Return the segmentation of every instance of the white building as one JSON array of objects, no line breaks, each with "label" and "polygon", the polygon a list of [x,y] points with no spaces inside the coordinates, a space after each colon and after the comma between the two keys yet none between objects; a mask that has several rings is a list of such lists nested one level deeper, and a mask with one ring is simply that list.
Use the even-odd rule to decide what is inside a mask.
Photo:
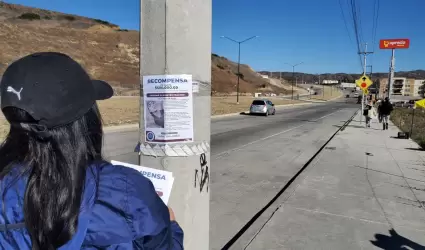
[{"label": "white building", "polygon": [[341,85],[343,88],[355,88],[356,86],[356,84],[354,83],[348,83],[342,82]]},{"label": "white building", "polygon": [[339,81],[337,80],[323,80],[321,84],[324,85],[334,85],[339,83]]},{"label": "white building", "polygon": [[[425,82],[424,78],[420,80],[416,79],[401,77],[394,77],[391,96],[392,95],[396,96],[417,97],[421,97],[422,95],[423,82]],[[388,78],[382,78],[384,79],[380,79],[380,95],[384,96],[387,90],[388,82]]]}]

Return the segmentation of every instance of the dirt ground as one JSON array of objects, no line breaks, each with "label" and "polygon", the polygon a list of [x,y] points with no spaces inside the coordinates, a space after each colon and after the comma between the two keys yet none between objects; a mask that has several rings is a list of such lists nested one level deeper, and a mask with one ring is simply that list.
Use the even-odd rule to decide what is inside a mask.
[{"label": "dirt ground", "polygon": [[[99,101],[98,103],[102,116],[103,122],[105,126],[113,126],[118,125],[138,123],[139,119],[139,97],[117,97],[119,98],[114,98],[104,101]],[[251,103],[255,98],[246,96],[240,96],[239,100],[239,104],[236,104],[236,96],[229,96],[227,97],[212,97],[212,115],[219,115],[247,111]],[[328,100],[340,96],[340,92],[332,89],[332,96],[330,88],[325,88],[325,96],[320,95],[316,96],[312,96],[312,99]],[[285,99],[270,97],[269,99],[276,105],[282,105],[301,102],[303,101]],[[9,129],[8,123],[0,116],[0,140],[3,140]]]},{"label": "dirt ground", "polygon": [[321,93],[317,95],[312,95],[312,99],[319,100],[329,100],[342,96],[342,92],[338,89],[334,87],[326,86],[325,85],[324,95]]},{"label": "dirt ground", "polygon": [[1,115],[0,118],[0,142],[2,141],[7,134],[9,130],[9,125],[6,120],[5,121]]},{"label": "dirt ground", "polygon": [[[105,126],[109,126],[136,123],[139,121],[139,99],[136,97],[120,97],[98,102],[99,106]],[[212,97],[212,115],[217,115],[240,112],[247,111],[251,102],[256,98],[244,96],[240,96],[239,100],[239,104],[236,104],[236,96],[231,96],[227,97]],[[276,105],[280,105],[291,104],[291,100],[286,100],[278,98],[267,98],[270,100]],[[301,102],[294,100],[295,104]]]},{"label": "dirt ground", "polygon": [[[139,97],[120,97],[118,98],[114,98],[104,101],[99,101],[98,103],[102,116],[103,122],[105,126],[110,126],[127,124],[138,123],[139,119]],[[212,115],[217,115],[224,114],[247,111],[251,103],[254,98],[252,97],[240,96],[239,100],[239,104],[236,104],[236,98],[234,95],[229,97],[212,97]],[[9,129],[8,123],[0,116],[0,140],[3,140]],[[291,104],[291,100],[285,100],[278,98],[267,98],[277,105]],[[301,101],[294,100],[293,103],[298,103]]]}]

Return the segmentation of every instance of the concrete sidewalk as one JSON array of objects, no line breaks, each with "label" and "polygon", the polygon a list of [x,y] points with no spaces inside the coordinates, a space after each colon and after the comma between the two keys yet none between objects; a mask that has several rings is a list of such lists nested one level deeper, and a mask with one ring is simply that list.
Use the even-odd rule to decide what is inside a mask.
[{"label": "concrete sidewalk", "polygon": [[[379,123],[372,121],[371,128],[364,128],[364,121],[361,125],[359,115],[328,144],[326,148],[293,185],[280,207],[245,249],[253,250],[310,249],[343,250],[354,249],[425,249],[425,152],[417,150],[418,146],[413,141],[391,138],[397,135],[398,130],[392,123],[388,131],[383,131]],[[401,248],[406,246],[411,248]]]}]

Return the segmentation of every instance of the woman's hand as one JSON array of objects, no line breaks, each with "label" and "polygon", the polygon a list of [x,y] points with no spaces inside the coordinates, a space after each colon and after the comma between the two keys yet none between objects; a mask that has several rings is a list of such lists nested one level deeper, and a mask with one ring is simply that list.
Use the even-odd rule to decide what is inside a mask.
[{"label": "woman's hand", "polygon": [[168,207],[170,216],[170,221],[175,221],[175,215],[173,211],[170,207]]}]

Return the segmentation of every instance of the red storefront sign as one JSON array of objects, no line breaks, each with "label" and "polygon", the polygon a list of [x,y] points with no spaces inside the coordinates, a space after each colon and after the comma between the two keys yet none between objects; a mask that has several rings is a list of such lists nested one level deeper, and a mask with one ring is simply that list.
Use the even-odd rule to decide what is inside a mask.
[{"label": "red storefront sign", "polygon": [[410,44],[410,40],[408,39],[382,39],[384,40],[380,40],[380,49],[405,49],[409,48]]}]

